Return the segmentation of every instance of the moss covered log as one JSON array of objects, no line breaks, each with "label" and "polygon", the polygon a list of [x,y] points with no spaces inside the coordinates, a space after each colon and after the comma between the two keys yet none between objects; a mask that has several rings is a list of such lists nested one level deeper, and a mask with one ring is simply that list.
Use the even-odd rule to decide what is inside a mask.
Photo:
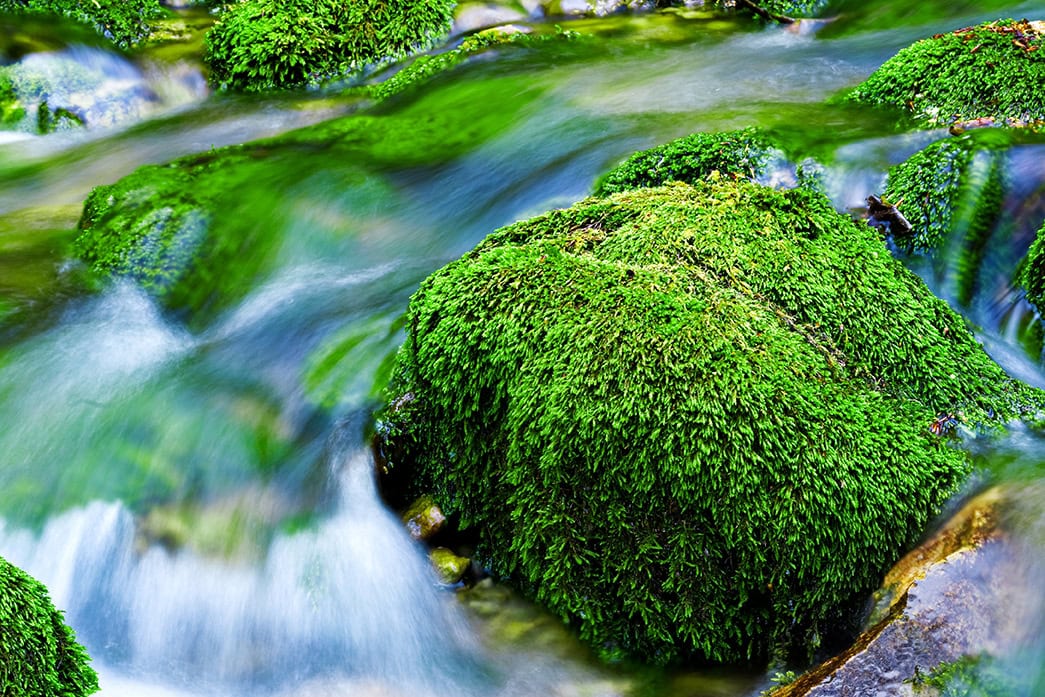
[{"label": "moss covered log", "polygon": [[846,96],[846,100],[868,104],[890,106],[908,111],[919,122],[930,127],[983,119],[1001,122],[1008,120],[1039,125],[1045,124],[1045,92],[1040,88],[1045,81],[1045,42],[1041,37],[1045,31],[1045,22],[1002,20],[957,30],[919,41],[900,51]]},{"label": "moss covered log", "polygon": [[87,653],[76,641],[72,630],[65,624],[61,612],[55,608],[45,587],[23,571],[0,557],[0,693],[7,697],[80,697],[98,692],[97,674],[90,668]]},{"label": "moss covered log", "polygon": [[211,81],[220,87],[244,91],[257,91],[313,85],[358,71],[370,65],[402,57],[412,52],[430,47],[450,31],[455,2],[451,0],[424,2],[417,0],[353,0],[346,2],[331,0],[245,0],[228,7],[205,39],[205,59],[209,67]]},{"label": "moss covered log", "polygon": [[383,424],[394,471],[405,472],[480,535],[479,558],[574,625],[585,639],[609,656],[623,652],[654,661],[762,659],[775,647],[802,641],[854,598],[872,589],[962,480],[967,458],[934,433],[936,416],[947,411],[970,421],[1013,415],[1040,401],[1039,394],[1009,379],[975,342],[961,319],[889,255],[874,231],[837,214],[823,195],[802,189],[778,191],[745,181],[711,177],[708,181],[620,193],[503,228],[461,259],[429,277],[412,300],[392,388],[396,397]]}]

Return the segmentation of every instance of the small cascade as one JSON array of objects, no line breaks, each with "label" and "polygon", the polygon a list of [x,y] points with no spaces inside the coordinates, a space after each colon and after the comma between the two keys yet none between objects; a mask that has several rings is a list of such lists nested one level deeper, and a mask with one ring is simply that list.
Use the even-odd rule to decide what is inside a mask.
[{"label": "small cascade", "polygon": [[103,695],[141,695],[142,681],[188,694],[256,695],[298,693],[296,685],[383,685],[384,694],[462,694],[481,672],[467,625],[454,608],[451,596],[439,590],[423,553],[397,520],[378,500],[372,476],[373,461],[367,451],[337,448],[329,462],[341,496],[337,512],[311,530],[276,538],[262,563],[254,566],[201,557],[188,550],[172,551],[156,546],[140,549],[133,518],[122,504],[96,502],[52,519],[39,535],[0,527],[0,545],[9,559],[44,582],[100,668]]}]

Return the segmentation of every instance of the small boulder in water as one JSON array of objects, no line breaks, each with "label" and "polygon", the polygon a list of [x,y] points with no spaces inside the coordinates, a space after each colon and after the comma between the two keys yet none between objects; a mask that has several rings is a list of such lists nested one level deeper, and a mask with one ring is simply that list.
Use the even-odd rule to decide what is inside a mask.
[{"label": "small boulder in water", "polygon": [[416,540],[425,541],[429,540],[441,530],[446,521],[444,514],[430,496],[421,496],[403,513],[402,519],[410,535]]},{"label": "small boulder in water", "polygon": [[441,583],[448,585],[454,585],[461,581],[470,566],[470,559],[456,555],[450,548],[438,547],[430,551],[429,558]]}]

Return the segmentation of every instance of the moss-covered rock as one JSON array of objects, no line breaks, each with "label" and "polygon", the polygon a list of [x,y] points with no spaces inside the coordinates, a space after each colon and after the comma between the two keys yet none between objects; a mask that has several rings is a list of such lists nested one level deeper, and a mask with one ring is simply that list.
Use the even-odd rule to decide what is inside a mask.
[{"label": "moss-covered rock", "polygon": [[210,68],[212,83],[235,90],[255,91],[311,85],[355,72],[369,65],[400,57],[428,47],[448,33],[452,23],[454,0],[423,2],[415,0],[354,0],[347,2],[332,0],[247,0],[229,6],[206,38],[206,61]]},{"label": "moss-covered rock", "polygon": [[583,637],[604,652],[626,651],[660,663],[681,659],[733,660],[764,657],[774,644],[799,641],[858,594],[869,591],[961,481],[967,467],[964,455],[933,433],[936,414],[947,411],[971,421],[1015,414],[1041,396],[1007,378],[974,341],[961,319],[889,255],[874,232],[836,213],[825,196],[803,189],[778,191],[745,181],[712,178],[693,187],[681,184],[592,199],[497,231],[470,254],[429,277],[412,300],[386,428],[395,467],[407,470],[451,514],[480,530],[479,557],[577,627]]},{"label": "moss-covered rock", "polygon": [[917,121],[930,127],[980,119],[1012,120],[1024,123],[1045,123],[1045,93],[1040,89],[1045,80],[1045,44],[1045,22],[1001,20],[938,35],[919,41],[900,51],[846,96],[846,100],[869,104],[890,106],[910,112]]},{"label": "moss-covered rock", "polygon": [[754,180],[765,174],[771,161],[775,159],[783,159],[783,154],[767,136],[757,129],[747,129],[717,133],[696,133],[635,154],[600,177],[594,188],[594,195],[603,196],[631,189],[657,186],[674,181],[694,183],[708,176],[713,172]]},{"label": "moss-covered rock", "polygon": [[61,612],[55,608],[45,587],[23,571],[0,557],[0,678],[5,697],[79,697],[97,692],[99,688],[96,673],[91,669],[86,651],[76,642],[73,632],[65,623]]},{"label": "moss-covered rock", "polygon": [[80,0],[0,0],[0,13],[62,16],[92,27],[120,47],[135,46],[149,35],[149,20],[162,16],[164,11],[158,0],[91,0],[87,2]]}]

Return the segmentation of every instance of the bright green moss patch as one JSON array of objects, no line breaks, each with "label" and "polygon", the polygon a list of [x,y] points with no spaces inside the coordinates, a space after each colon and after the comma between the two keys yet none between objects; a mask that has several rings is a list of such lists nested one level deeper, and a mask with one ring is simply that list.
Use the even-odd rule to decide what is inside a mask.
[{"label": "bright green moss patch", "polygon": [[417,50],[428,48],[448,33],[452,22],[453,0],[418,1],[414,0],[352,0],[348,2],[333,0],[247,0],[229,6],[207,36],[205,60],[210,68],[212,82],[220,87],[246,91],[255,91],[312,85],[358,71],[369,65],[401,57]]},{"label": "bright green moss patch", "polygon": [[1029,249],[1018,274],[1018,284],[1025,289],[1027,298],[1041,313],[1045,307],[1045,223],[1043,223]]},{"label": "bright green moss patch", "polygon": [[1001,121],[1038,122],[1045,120],[1045,92],[1040,88],[1045,82],[1045,45],[1042,37],[1045,27],[1042,22],[1001,20],[924,39],[900,51],[845,97],[850,101],[894,107],[908,111],[920,122],[930,127],[985,118]]},{"label": "bright green moss patch", "polygon": [[930,432],[937,413],[950,410],[971,421],[1018,413],[1039,395],[1010,379],[981,351],[960,318],[890,256],[874,231],[837,214],[824,196],[802,189],[778,191],[744,181],[722,180],[626,192],[584,202],[499,230],[463,258],[429,277],[411,301],[386,427],[395,466],[404,469],[481,537],[479,556],[576,627],[587,641],[610,656],[623,652],[656,661],[763,659],[773,647],[800,641],[856,596],[875,587],[882,573],[913,541],[967,472],[966,457]]},{"label": "bright green moss patch", "polygon": [[783,153],[760,131],[751,128],[720,133],[695,133],[654,148],[636,153],[601,177],[594,187],[594,195],[603,196],[630,189],[656,186],[674,181],[694,183],[714,172],[753,180],[764,174],[771,160],[783,157]]},{"label": "bright green moss patch", "polygon": [[60,15],[91,27],[120,47],[128,47],[139,43],[149,35],[149,20],[162,16],[165,12],[157,0],[0,0],[0,13],[44,15]]},{"label": "bright green moss patch", "polygon": [[0,557],[0,683],[5,697],[79,697],[97,692],[99,688],[96,673],[90,668],[87,653],[76,641],[73,632],[65,623],[61,612],[55,608],[45,587],[20,569]]}]

